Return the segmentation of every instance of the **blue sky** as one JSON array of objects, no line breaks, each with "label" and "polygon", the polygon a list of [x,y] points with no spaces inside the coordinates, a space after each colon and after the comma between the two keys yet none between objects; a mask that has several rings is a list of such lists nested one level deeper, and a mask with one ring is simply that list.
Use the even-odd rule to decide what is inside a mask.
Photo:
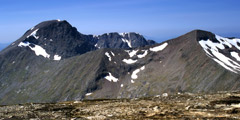
[{"label": "blue sky", "polygon": [[7,43],[15,41],[25,33],[25,31],[42,21],[57,19],[66,20],[78,29],[79,32],[86,34],[101,34],[109,32],[137,32],[147,37],[155,40],[159,42],[176,37],[192,30],[197,29],[201,29],[213,32],[222,36],[230,37],[231,36],[240,37],[240,0],[117,0],[42,0],[37,1],[33,0],[1,0],[0,3],[0,43]]}]

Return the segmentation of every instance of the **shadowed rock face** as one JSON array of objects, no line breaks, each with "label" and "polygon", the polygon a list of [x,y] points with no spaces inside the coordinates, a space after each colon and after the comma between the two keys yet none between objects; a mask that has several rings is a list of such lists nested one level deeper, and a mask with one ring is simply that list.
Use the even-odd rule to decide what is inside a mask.
[{"label": "shadowed rock face", "polygon": [[[78,55],[101,48],[133,48],[140,47],[148,45],[156,44],[156,42],[148,40],[145,39],[142,35],[135,33],[124,33],[121,35],[118,33],[110,33],[96,36],[90,35],[85,35],[78,32],[76,28],[71,25],[66,21],[53,20],[51,21],[46,21],[39,24],[35,26],[26,32],[20,39],[15,42],[10,46],[8,47],[10,48],[18,46],[21,42],[24,43],[29,43],[31,47],[39,46],[45,50],[48,55],[49,53],[50,59],[54,59],[55,54],[56,55],[61,56],[61,59],[72,57]],[[6,51],[10,49],[5,50]]]},{"label": "shadowed rock face", "polygon": [[78,32],[76,28],[71,26],[68,22],[64,21],[52,21],[52,23],[46,22],[41,23],[38,25],[34,27],[33,31],[37,29],[39,29],[36,35],[39,36],[39,40],[34,39],[34,37],[28,37],[30,38],[25,40],[25,41],[29,41],[30,43],[34,43],[38,45],[42,46],[52,55],[56,54],[61,56],[64,58],[66,58],[86,53],[87,52],[95,49],[94,45],[91,42],[92,38],[86,35],[84,35]]},{"label": "shadowed rock face", "polygon": [[[38,46],[42,48],[50,57],[49,59],[53,59],[55,55],[61,56],[62,59],[67,58],[85,53],[89,51],[96,50],[94,46],[91,42],[92,38],[86,35],[84,35],[78,32],[76,28],[71,26],[67,21],[63,21],[51,20],[53,21],[49,21],[43,22],[35,26],[29,30],[20,38],[1,53],[5,53],[7,51],[14,49],[22,43],[29,43],[32,48],[36,46]],[[27,49],[31,47],[22,47],[22,49]]]},{"label": "shadowed rock face", "polygon": [[143,47],[143,46],[156,44],[156,42],[155,41],[147,40],[141,35],[137,33],[131,32],[129,33],[110,33],[97,36],[94,36],[95,40],[97,41],[95,45],[99,48],[126,48],[124,49],[130,48]]},{"label": "shadowed rock face", "polygon": [[[89,35],[84,35],[80,33],[66,21],[48,21],[39,24],[27,32],[18,40],[14,44],[9,46],[0,53],[0,104],[11,104],[31,102],[51,102],[75,100],[87,99],[112,98],[129,98],[155,96],[164,93],[187,92],[202,92],[207,93],[225,90],[229,91],[234,90],[239,90],[240,83],[238,74],[226,69],[223,65],[213,59],[219,57],[212,53],[216,57],[210,57],[200,42],[210,39],[212,42],[220,44],[221,42],[214,34],[209,32],[198,30],[193,31],[174,39],[169,40],[159,44],[149,45],[154,43],[146,40],[140,35],[136,33],[110,33],[97,36]],[[238,60],[228,53],[237,48],[224,46],[225,49],[219,52],[229,58],[237,62]],[[215,47],[210,45],[207,49],[211,50]],[[226,63],[226,61],[220,61]]]}]

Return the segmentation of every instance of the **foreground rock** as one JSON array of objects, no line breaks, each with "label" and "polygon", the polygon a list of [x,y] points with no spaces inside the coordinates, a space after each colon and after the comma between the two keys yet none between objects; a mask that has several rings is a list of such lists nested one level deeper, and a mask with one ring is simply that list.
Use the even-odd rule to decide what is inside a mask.
[{"label": "foreground rock", "polygon": [[19,105],[1,106],[0,109],[0,116],[1,120],[8,119],[60,119],[83,120],[88,119],[92,120],[111,119],[182,119],[186,120],[191,119],[212,119],[216,120],[220,119],[222,120],[229,119],[233,120],[240,119],[240,92],[235,92],[229,93],[225,92],[221,92],[216,94],[202,94],[180,93],[174,95],[162,96],[158,96],[149,98],[131,99],[107,100],[96,100],[78,101],[74,101],[54,103],[45,103],[41,104],[35,103],[31,103]]}]

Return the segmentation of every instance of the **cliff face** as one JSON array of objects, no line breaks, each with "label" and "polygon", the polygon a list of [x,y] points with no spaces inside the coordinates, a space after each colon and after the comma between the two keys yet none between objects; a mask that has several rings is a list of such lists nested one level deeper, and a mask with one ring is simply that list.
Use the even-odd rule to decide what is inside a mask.
[{"label": "cliff face", "polygon": [[96,42],[95,46],[98,48],[121,48],[126,49],[130,48],[143,47],[143,46],[156,44],[156,42],[155,41],[147,40],[141,35],[137,33],[131,32],[129,33],[109,33],[101,35],[95,36],[94,35],[94,40],[95,38]]}]

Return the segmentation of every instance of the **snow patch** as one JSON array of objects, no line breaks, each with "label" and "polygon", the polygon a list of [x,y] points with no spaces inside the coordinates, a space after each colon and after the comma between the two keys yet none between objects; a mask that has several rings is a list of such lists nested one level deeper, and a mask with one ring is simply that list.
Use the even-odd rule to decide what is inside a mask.
[{"label": "snow patch", "polygon": [[235,73],[236,73],[238,72],[234,70],[228,66],[223,62],[215,58],[213,58],[213,60],[222,66],[226,69]]},{"label": "snow patch", "polygon": [[[226,49],[225,46],[232,48],[234,46],[239,49],[240,49],[240,47],[236,44],[239,42],[240,44],[240,39],[230,39],[221,37],[217,35],[215,35],[215,38],[219,41],[217,42],[213,42],[213,41],[209,39],[205,40],[200,40],[199,43],[202,47],[208,56],[210,57],[216,62],[222,66],[226,69],[235,73],[237,73],[237,71],[240,71],[240,64],[237,63],[237,62],[221,53],[219,50],[219,49],[223,50]],[[240,61],[240,58],[237,52],[230,52],[230,53],[232,57],[236,58],[237,61]]]},{"label": "snow patch", "polygon": [[50,58],[50,55],[44,50],[46,49],[44,49],[40,46],[39,45],[35,45],[35,47],[33,47],[29,46],[31,50],[32,49],[38,57],[39,56],[41,55],[46,58]]},{"label": "snow patch", "polygon": [[240,39],[236,38],[232,39],[222,37],[218,35],[215,35],[216,39],[222,44],[224,44],[231,48],[233,47],[231,46],[234,46],[238,49],[240,50],[240,45],[239,47],[237,43],[240,43]]},{"label": "snow patch", "polygon": [[127,42],[126,39],[122,38],[121,38],[123,42]]},{"label": "snow patch", "polygon": [[93,45],[98,48],[99,49],[101,48],[97,46],[99,45],[98,44]]},{"label": "snow patch", "polygon": [[130,52],[129,53],[130,58],[131,57],[135,56],[138,51],[139,50],[134,50]]},{"label": "snow patch", "polygon": [[129,50],[123,50],[128,53],[131,51]]},{"label": "snow patch", "polygon": [[58,55],[54,55],[54,60],[61,60],[61,56]]},{"label": "snow patch", "polygon": [[148,54],[148,50],[145,50],[143,54],[138,55],[137,54],[138,58],[143,58]]},{"label": "snow patch", "polygon": [[137,79],[139,77],[137,75],[140,71],[145,69],[145,66],[143,66],[139,69],[134,70],[131,76],[132,79]]},{"label": "snow patch", "polygon": [[104,54],[108,57],[109,61],[111,61],[111,57],[109,53],[107,52]]},{"label": "snow patch", "polygon": [[168,97],[168,93],[163,93],[162,96],[164,97]]},{"label": "snow patch", "polygon": [[85,96],[89,96],[93,94],[92,93],[89,93],[85,94]]},{"label": "snow patch", "polygon": [[133,80],[131,80],[131,83],[135,83],[135,81]]},{"label": "snow patch", "polygon": [[145,66],[143,66],[139,69],[142,70],[146,69],[145,68]]},{"label": "snow patch", "polygon": [[129,47],[132,48],[131,41],[130,41],[126,39],[122,38],[122,41],[128,44]]},{"label": "snow patch", "polygon": [[123,59],[122,61],[128,64],[132,64],[137,62],[137,60],[127,59]]},{"label": "snow patch", "polygon": [[240,58],[238,53],[236,52],[230,52],[231,56],[232,56],[238,60],[239,62],[240,60]]},{"label": "snow patch", "polygon": [[[228,47],[232,47],[231,44],[225,43],[217,43],[213,42],[209,39],[207,40],[203,40],[199,41],[200,45],[205,49],[209,49],[209,46],[212,50],[217,51],[219,50],[217,49],[221,49],[221,50],[225,49],[224,45],[227,45]],[[210,52],[209,54],[211,55]]]},{"label": "snow patch", "polygon": [[232,56],[238,60],[236,61],[240,61],[240,58],[237,52],[230,52],[231,56]]},{"label": "snow patch", "polygon": [[111,81],[115,82],[119,81],[117,80],[119,79],[113,76],[112,75],[109,71],[109,76],[106,76],[105,79],[106,79],[111,82]]},{"label": "snow patch", "polygon": [[37,32],[39,29],[34,30],[30,35],[27,36],[28,39],[31,35],[32,36],[36,39],[40,38],[38,37],[40,36],[36,36]]},{"label": "snow patch", "polygon": [[20,42],[18,46],[21,47],[26,47],[30,45],[30,43],[28,42]]},{"label": "snow patch", "polygon": [[28,47],[35,52],[36,55],[39,56],[41,55],[46,58],[50,58],[50,56],[46,51],[46,50],[41,47],[41,46],[33,44],[35,47],[31,47],[29,42],[23,43],[25,42],[20,42],[18,46],[21,47]]},{"label": "snow patch", "polygon": [[112,56],[115,56],[115,54],[111,51]]},{"label": "snow patch", "polygon": [[151,48],[150,47],[150,51],[156,52],[161,51],[167,47],[168,43],[166,41],[164,44]]},{"label": "snow patch", "polygon": [[219,44],[223,44],[220,46],[223,46],[222,48],[225,49],[224,47],[223,45],[225,45],[231,48],[233,47],[231,46],[234,46],[238,49],[240,50],[240,46],[238,46],[238,43],[240,43],[240,39],[236,38],[232,39],[222,37],[218,35],[215,35],[215,38],[221,43]]},{"label": "snow patch", "polygon": [[119,33],[119,35],[123,36],[123,38],[126,33]]},{"label": "snow patch", "polygon": [[137,79],[138,78],[137,73],[141,72],[140,71],[140,69],[135,69],[137,70],[134,70],[131,76],[132,79]]},{"label": "snow patch", "polygon": [[31,30],[32,30],[36,27],[35,26],[30,29]]}]

